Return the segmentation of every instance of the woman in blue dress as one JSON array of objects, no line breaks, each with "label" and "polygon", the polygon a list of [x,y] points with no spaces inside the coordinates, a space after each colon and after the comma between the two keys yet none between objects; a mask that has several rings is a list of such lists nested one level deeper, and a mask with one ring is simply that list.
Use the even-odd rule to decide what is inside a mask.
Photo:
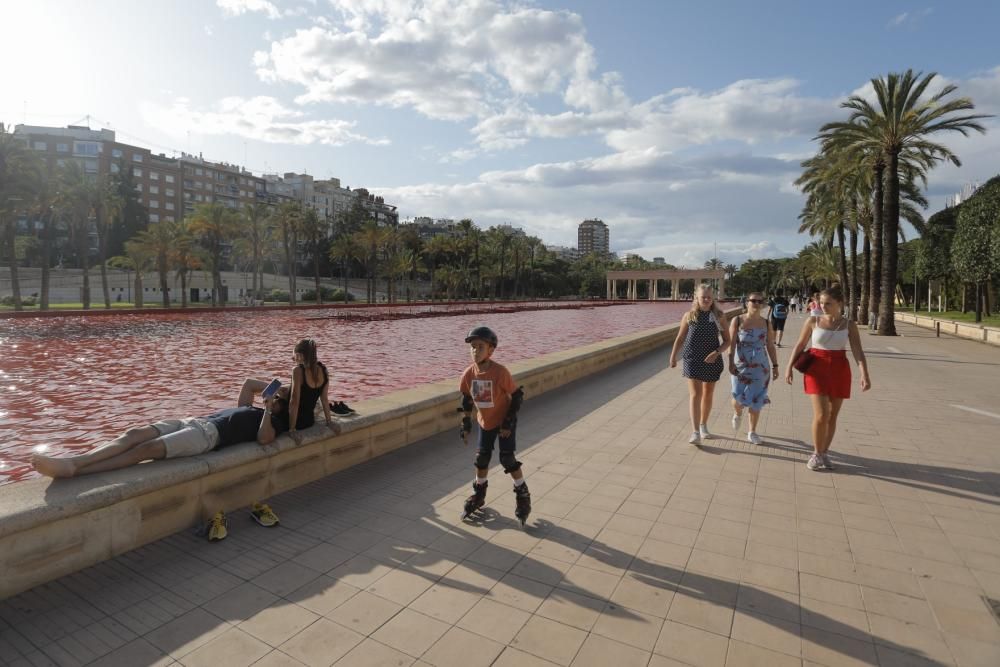
[{"label": "woman in blue dress", "polygon": [[762,294],[756,292],[749,295],[746,315],[735,317],[730,326],[731,338],[734,342],[729,351],[729,367],[732,378],[733,415],[732,424],[734,431],[739,429],[745,407],[750,411],[747,441],[756,445],[762,443],[757,431],[761,409],[769,402],[768,391],[770,381],[778,378],[778,367],[774,331],[769,321],[760,314],[766,302]]}]

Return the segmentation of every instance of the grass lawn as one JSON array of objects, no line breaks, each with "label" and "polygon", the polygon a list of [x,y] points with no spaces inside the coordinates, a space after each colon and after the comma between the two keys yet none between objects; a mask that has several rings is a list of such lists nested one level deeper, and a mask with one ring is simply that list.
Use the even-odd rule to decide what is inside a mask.
[{"label": "grass lawn", "polygon": [[[958,311],[948,311],[941,313],[934,311],[928,313],[924,310],[918,310],[916,314],[942,319],[974,323],[976,314],[972,311],[965,313]],[[1000,327],[1000,315],[994,314],[990,317],[983,316],[981,324],[994,327]],[[897,312],[903,312],[912,313],[912,310],[907,310],[897,309]]]}]

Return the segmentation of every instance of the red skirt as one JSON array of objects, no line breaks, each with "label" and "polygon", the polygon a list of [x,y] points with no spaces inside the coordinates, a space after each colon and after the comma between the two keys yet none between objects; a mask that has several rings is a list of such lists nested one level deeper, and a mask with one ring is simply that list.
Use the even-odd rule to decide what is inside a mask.
[{"label": "red skirt", "polygon": [[850,397],[852,377],[849,361],[844,350],[825,350],[811,349],[810,353],[815,357],[805,374],[803,374],[804,388],[806,394],[825,395],[834,398],[841,398],[846,399]]}]

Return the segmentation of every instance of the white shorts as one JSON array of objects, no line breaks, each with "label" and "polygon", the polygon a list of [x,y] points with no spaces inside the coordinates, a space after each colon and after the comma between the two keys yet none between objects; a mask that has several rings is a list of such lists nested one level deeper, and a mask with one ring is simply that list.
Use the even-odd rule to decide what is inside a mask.
[{"label": "white shorts", "polygon": [[203,419],[197,418],[161,420],[151,425],[159,432],[165,447],[165,459],[197,455],[210,451],[216,447],[219,441],[219,434],[215,425]]}]

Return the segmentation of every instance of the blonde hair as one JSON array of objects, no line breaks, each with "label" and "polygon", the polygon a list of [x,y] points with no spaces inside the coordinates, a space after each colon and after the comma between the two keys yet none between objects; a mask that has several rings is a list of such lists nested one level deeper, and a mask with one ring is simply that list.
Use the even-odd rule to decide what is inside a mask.
[{"label": "blonde hair", "polygon": [[714,297],[714,290],[710,284],[702,283],[696,287],[691,310],[687,314],[687,319],[690,325],[696,323],[698,318],[698,314],[700,310],[698,296],[703,293],[709,293],[713,296],[711,311],[715,316],[717,324],[720,329],[725,326],[725,317],[717,302]]}]

